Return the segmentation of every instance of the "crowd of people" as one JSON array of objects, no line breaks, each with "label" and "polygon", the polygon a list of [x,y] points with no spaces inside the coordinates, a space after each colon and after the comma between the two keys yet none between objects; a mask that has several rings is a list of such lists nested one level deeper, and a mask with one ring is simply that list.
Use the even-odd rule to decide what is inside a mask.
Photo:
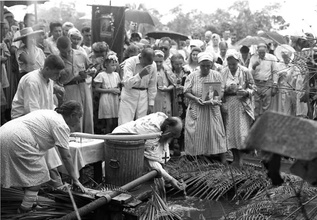
[{"label": "crowd of people", "polygon": [[[57,188],[62,185],[59,174],[56,169],[63,161],[73,177],[73,173],[67,150],[67,143],[70,132],[79,132],[103,134],[114,132],[130,132],[137,133],[162,132],[162,137],[146,143],[145,155],[150,167],[161,170],[164,178],[180,189],[182,185],[163,170],[162,166],[170,157],[169,144],[175,155],[182,151],[191,156],[206,155],[218,155],[222,163],[227,164],[226,152],[231,151],[233,155],[233,165],[243,166],[241,151],[244,147],[244,141],[253,122],[267,110],[271,110],[294,116],[308,117],[309,105],[305,99],[307,87],[306,73],[292,62],[295,50],[290,46],[275,46],[275,53],[271,51],[273,45],[257,44],[255,52],[245,45],[236,45],[236,35],[227,30],[221,35],[207,30],[203,39],[195,36],[185,42],[176,42],[167,36],[155,41],[143,37],[137,30],[137,24],[131,22],[130,28],[127,32],[123,60],[119,60],[116,54],[105,41],[92,43],[90,26],[79,30],[71,23],[50,22],[49,33],[45,33],[45,24],[41,21],[35,24],[35,15],[26,13],[21,30],[16,29],[12,13],[7,10],[4,14],[5,19],[1,24],[1,63],[2,68],[0,85],[1,105],[1,142],[6,144],[6,148],[1,148],[1,184],[6,187],[18,185],[26,188],[25,195],[20,211],[29,210],[35,200],[39,185],[51,179]],[[26,169],[32,170],[32,179],[40,178],[40,181],[25,181],[23,174]],[[25,160],[24,153],[39,161],[31,166]],[[22,153],[14,163],[10,160],[15,150]],[[40,171],[46,162],[48,171]],[[210,87],[210,83],[216,83],[220,88]],[[81,188],[83,187],[74,176],[75,183]],[[62,162],[56,151],[62,152]],[[14,134],[9,129],[18,130]],[[40,177],[37,172],[42,172]]]}]

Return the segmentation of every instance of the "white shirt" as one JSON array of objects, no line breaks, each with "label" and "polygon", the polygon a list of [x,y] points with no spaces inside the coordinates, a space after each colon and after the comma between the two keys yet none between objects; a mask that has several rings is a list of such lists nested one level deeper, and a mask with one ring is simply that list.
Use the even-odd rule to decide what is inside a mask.
[{"label": "white shirt", "polygon": [[[129,133],[144,134],[157,133],[161,132],[161,126],[168,117],[167,115],[161,112],[151,114],[130,122],[121,125],[114,129],[112,133]],[[166,180],[172,180],[173,178],[163,169],[161,164],[166,162],[170,159],[169,144],[164,142],[164,144],[159,142],[159,138],[154,139],[150,139],[146,140],[145,145],[145,150],[144,155],[148,160],[150,167],[158,169],[161,173],[162,177]]]},{"label": "white shirt", "polygon": [[13,99],[12,103],[11,118],[17,118],[26,114],[33,111],[41,109],[47,109],[54,110],[53,89],[53,81],[49,79],[49,80],[45,79],[39,70],[35,70],[27,74],[22,77],[18,85],[17,91]]},{"label": "white shirt", "polygon": [[[272,80],[274,81],[272,82],[277,84],[278,78],[277,73],[277,69],[276,65],[277,63],[277,59],[274,55],[267,53],[266,52],[264,59],[260,59],[258,55],[259,54],[255,54],[250,58],[249,69],[253,76],[254,80],[262,80],[266,81],[268,80]],[[260,63],[253,71],[253,68],[252,68],[256,61],[260,62]]]},{"label": "white shirt", "polygon": [[139,55],[128,58],[125,62],[124,69],[123,68],[124,73],[123,77],[122,82],[124,85],[124,90],[128,89],[131,90],[133,86],[134,87],[139,88],[147,88],[148,90],[148,104],[152,106],[154,106],[154,102],[157,91],[156,82],[157,84],[157,70],[155,62],[151,65],[150,72],[149,74],[141,78],[139,74],[143,68],[140,63]]}]

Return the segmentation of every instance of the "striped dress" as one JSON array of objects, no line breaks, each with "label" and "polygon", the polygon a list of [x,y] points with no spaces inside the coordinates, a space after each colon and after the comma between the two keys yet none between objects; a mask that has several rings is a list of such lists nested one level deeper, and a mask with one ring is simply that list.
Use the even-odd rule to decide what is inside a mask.
[{"label": "striped dress", "polygon": [[[227,151],[226,147],[226,143],[224,127],[222,118],[220,110],[220,106],[206,105],[200,105],[196,103],[192,100],[190,100],[186,115],[185,126],[185,153],[190,155],[213,154],[225,153]],[[197,97],[202,97],[203,83],[206,82],[221,82],[222,78],[219,72],[211,70],[209,74],[205,77],[201,76],[200,69],[187,77],[184,88],[184,93],[190,93]]]}]

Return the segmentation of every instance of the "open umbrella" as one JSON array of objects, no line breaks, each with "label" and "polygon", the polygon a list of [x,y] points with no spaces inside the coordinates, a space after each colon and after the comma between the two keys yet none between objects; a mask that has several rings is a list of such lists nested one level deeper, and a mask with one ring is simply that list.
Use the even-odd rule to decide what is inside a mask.
[{"label": "open umbrella", "polygon": [[149,12],[147,11],[135,10],[129,9],[125,11],[125,18],[126,20],[135,22],[139,24],[143,23],[148,24],[155,26],[155,20]]},{"label": "open umbrella", "polygon": [[263,33],[259,33],[258,36],[273,40],[273,42],[275,42],[281,44],[286,44],[286,42],[283,36],[280,34],[276,32],[261,32]]},{"label": "open umbrella", "polygon": [[179,40],[185,41],[185,40],[189,39],[188,36],[187,36],[183,34],[171,31],[152,31],[154,32],[150,32],[146,34],[148,37],[156,39],[159,39],[163,37],[169,37],[174,40],[178,41]]},{"label": "open umbrella", "polygon": [[237,42],[236,42],[235,46],[246,46],[257,45],[261,43],[265,43],[266,44],[274,42],[270,39],[264,38],[265,37],[253,36],[247,36],[247,37],[242,39]]}]

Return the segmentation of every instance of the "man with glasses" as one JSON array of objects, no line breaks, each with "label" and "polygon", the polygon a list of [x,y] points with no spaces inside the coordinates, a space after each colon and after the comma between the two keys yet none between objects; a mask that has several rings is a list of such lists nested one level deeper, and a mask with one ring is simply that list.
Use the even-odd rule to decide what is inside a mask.
[{"label": "man with glasses", "polygon": [[122,82],[123,86],[122,90],[121,97],[119,112],[118,124],[120,125],[133,120],[144,116],[153,112],[154,105],[154,101],[156,96],[157,90],[157,70],[155,62],[153,62],[154,57],[154,53],[153,49],[149,48],[144,48],[140,55],[129,57],[125,62],[123,73],[123,77]]},{"label": "man with glasses", "polygon": [[160,39],[159,45],[158,45],[160,50],[163,51],[164,55],[164,59],[163,66],[165,70],[172,70],[172,66],[170,56],[171,58],[170,51],[172,40],[168,37],[164,37]]}]

